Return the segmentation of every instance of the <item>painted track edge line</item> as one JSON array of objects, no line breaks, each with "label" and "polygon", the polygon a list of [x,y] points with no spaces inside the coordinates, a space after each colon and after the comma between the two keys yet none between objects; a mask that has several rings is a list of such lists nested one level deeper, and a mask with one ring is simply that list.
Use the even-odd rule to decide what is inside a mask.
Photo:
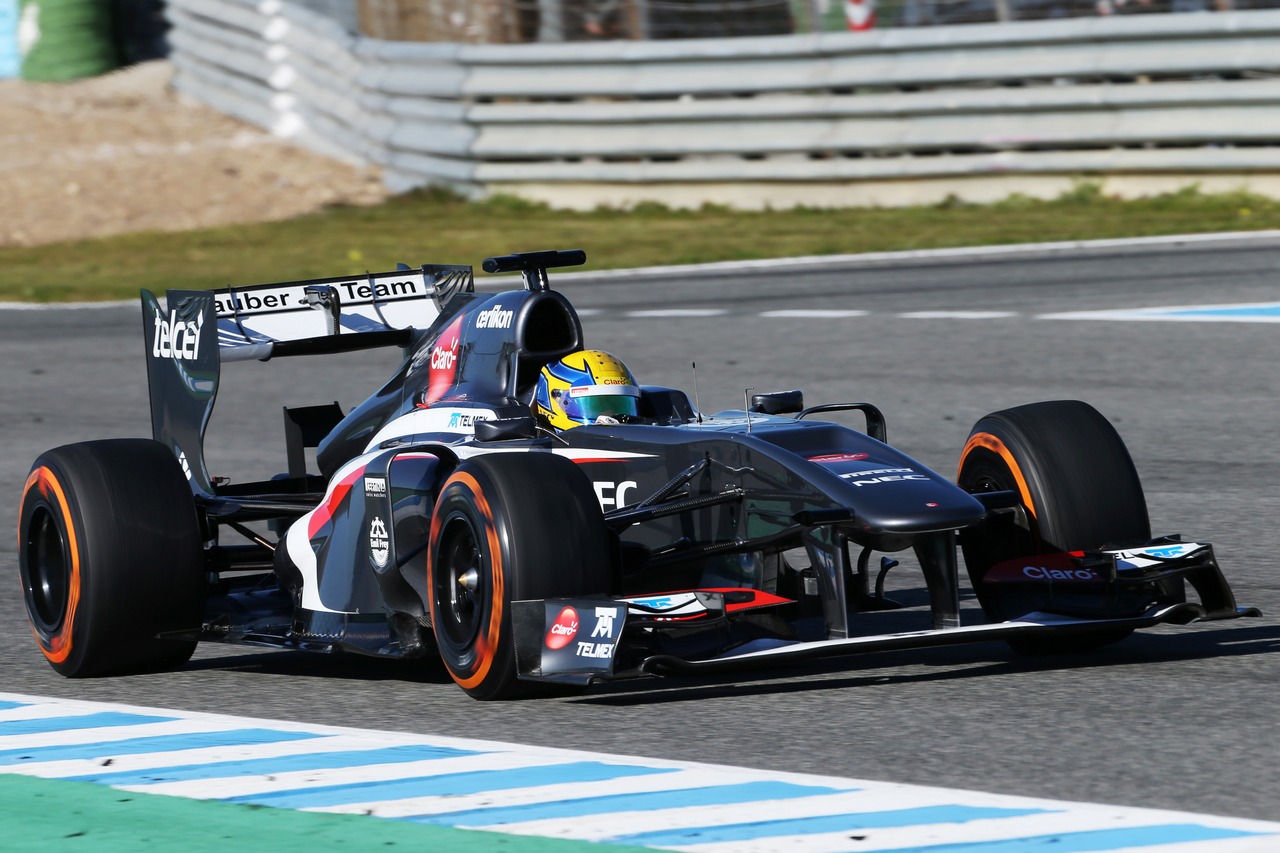
[{"label": "painted track edge line", "polygon": [[[612,280],[683,275],[711,275],[752,270],[802,266],[809,267],[901,260],[919,260],[980,257],[984,255],[1001,256],[1011,254],[1167,245],[1273,239],[1280,238],[1280,230],[1216,232],[1124,238],[987,245],[847,254],[819,255],[634,268],[630,269],[571,272],[557,271],[556,279],[579,283],[597,279]],[[45,303],[23,302],[0,302],[0,311],[70,310],[134,306],[136,299],[104,302]],[[508,277],[492,276],[476,280],[477,290],[506,290]]]}]

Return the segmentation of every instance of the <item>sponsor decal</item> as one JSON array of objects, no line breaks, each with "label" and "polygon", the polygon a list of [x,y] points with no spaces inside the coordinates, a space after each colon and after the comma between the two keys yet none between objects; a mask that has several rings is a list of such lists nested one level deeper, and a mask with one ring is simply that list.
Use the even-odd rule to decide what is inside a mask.
[{"label": "sponsor decal", "polygon": [[833,464],[843,462],[862,461],[867,459],[869,455],[866,453],[859,452],[857,453],[845,453],[827,454],[808,457],[808,461],[814,462],[820,464]]},{"label": "sponsor decal", "polygon": [[547,648],[554,650],[562,649],[574,640],[579,628],[579,619],[577,611],[572,607],[566,606],[561,611],[549,628],[545,637],[545,644]]},{"label": "sponsor decal", "polygon": [[1099,581],[1100,577],[1094,572],[1083,568],[1069,569],[1052,568],[1044,566],[1024,566],[1021,573],[1029,579],[1036,580],[1083,581],[1089,582]]},{"label": "sponsor decal", "polygon": [[456,382],[457,366],[459,358],[461,330],[464,317],[457,317],[439,336],[429,348],[427,359],[429,369],[428,386],[422,402],[428,406],[441,399]]},{"label": "sponsor decal", "polygon": [[190,321],[179,319],[176,309],[171,310],[167,320],[157,307],[155,311],[152,356],[159,358],[171,358],[181,361],[193,361],[197,359],[204,318],[203,312],[197,314],[194,320]]},{"label": "sponsor decal", "polygon": [[389,537],[387,529],[381,518],[375,516],[370,523],[369,534],[369,543],[371,556],[374,563],[379,569],[385,568],[389,560]]},{"label": "sponsor decal", "polygon": [[1116,555],[1121,559],[1131,559],[1143,557],[1151,557],[1159,559],[1170,559],[1179,557],[1199,548],[1200,544],[1192,543],[1146,548],[1120,552]]},{"label": "sponsor decal", "polygon": [[366,497],[381,498],[387,496],[387,483],[385,478],[381,477],[364,477],[364,488]]},{"label": "sponsor decal", "polygon": [[591,636],[592,638],[601,637],[611,637],[614,631],[614,621],[618,611],[612,607],[597,607],[595,610],[596,624]]},{"label": "sponsor decal", "polygon": [[1057,554],[1049,553],[1007,560],[992,566],[984,577],[984,582],[1003,582],[1098,583],[1104,582],[1102,577],[1095,571],[1081,564],[1070,554]]},{"label": "sponsor decal", "polygon": [[180,448],[175,448],[177,451],[177,458],[185,477],[190,482],[192,478],[192,474],[185,452]]},{"label": "sponsor decal", "polygon": [[290,299],[291,293],[288,289],[268,292],[221,294],[215,296],[216,313],[220,316],[228,316],[240,313],[249,313],[257,311],[266,311],[293,307],[297,305],[305,305],[305,301],[299,298],[298,293],[294,291],[292,303]]},{"label": "sponsor decal", "polygon": [[603,643],[581,642],[577,642],[577,649],[575,653],[578,657],[595,659],[612,658],[614,643]]},{"label": "sponsor decal", "polygon": [[481,414],[477,414],[457,412],[452,412],[449,417],[447,429],[473,429],[475,422],[489,420],[488,416]]},{"label": "sponsor decal", "polygon": [[593,482],[593,487],[602,510],[620,507],[627,505],[626,494],[637,487],[637,482],[629,480],[618,483],[610,481]]},{"label": "sponsor decal", "polygon": [[349,300],[365,300],[412,296],[419,294],[416,281],[403,281],[377,282],[372,285],[366,282],[346,282],[335,285],[339,288],[345,290],[345,298]]},{"label": "sponsor decal", "polygon": [[[620,608],[605,606],[598,606],[594,608],[595,625],[588,641],[577,641],[575,655],[580,658],[595,659],[611,659],[614,651],[616,636],[618,632],[615,622],[620,612]],[[603,642],[594,642],[598,637]]]},{"label": "sponsor decal", "polygon": [[475,328],[480,329],[510,329],[514,319],[514,311],[504,309],[500,303],[480,312],[475,315]]},{"label": "sponsor decal", "polygon": [[917,472],[911,468],[886,468],[838,474],[841,478],[850,481],[853,485],[860,487],[890,482],[895,482],[911,480],[920,481],[927,481],[928,477]]}]

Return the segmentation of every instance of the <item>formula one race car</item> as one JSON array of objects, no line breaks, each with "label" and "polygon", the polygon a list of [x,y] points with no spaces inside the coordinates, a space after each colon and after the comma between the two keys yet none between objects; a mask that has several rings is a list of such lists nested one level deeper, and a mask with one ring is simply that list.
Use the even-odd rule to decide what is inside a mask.
[{"label": "formula one race car", "polygon": [[[495,699],[536,692],[540,684],[578,685],[649,674],[709,672],[799,659],[997,639],[1029,652],[1082,650],[1108,643],[1146,626],[1258,614],[1237,605],[1207,543],[1151,537],[1143,490],[1122,440],[1096,409],[1077,401],[1038,402],[979,419],[961,453],[955,484],[889,445],[882,412],[863,401],[805,407],[799,390],[755,395],[747,409],[703,416],[678,389],[638,385],[635,412],[560,431],[535,417],[534,393],[543,368],[585,348],[580,318],[564,296],[548,287],[547,268],[584,263],[581,250],[487,258],[484,271],[522,273],[524,288],[490,295],[475,292],[471,267],[438,265],[376,274],[210,291],[168,291],[166,305],[142,291],[154,439],[109,439],[59,447],[40,456],[25,484],[20,519],[20,570],[27,611],[42,653],[65,676],[87,676],[180,666],[201,640],[409,659],[438,655],[456,682],[475,699]],[[285,408],[287,473],[242,485],[209,476],[202,448],[224,363],[382,347],[402,347],[405,360],[390,381],[348,414],[333,405]],[[883,591],[892,553],[911,550],[930,599],[922,630],[884,632],[877,621],[897,606]],[[959,550],[986,622],[961,626]],[[814,417],[836,411],[858,412],[866,433]]]}]

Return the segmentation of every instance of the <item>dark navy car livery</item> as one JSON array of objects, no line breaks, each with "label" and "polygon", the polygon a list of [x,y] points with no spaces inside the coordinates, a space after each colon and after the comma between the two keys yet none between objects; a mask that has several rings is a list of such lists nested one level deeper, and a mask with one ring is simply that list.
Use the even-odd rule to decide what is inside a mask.
[{"label": "dark navy car livery", "polygon": [[[439,657],[462,689],[481,700],[527,694],[546,684],[585,686],[595,680],[772,665],[784,660],[1002,638],[1025,652],[1080,650],[1119,640],[1138,627],[1257,614],[1237,605],[1208,544],[1151,536],[1142,486],[1120,437],[1096,410],[1078,401],[1046,401],[996,412],[978,421],[961,452],[957,478],[944,477],[889,444],[881,411],[862,402],[805,406],[799,390],[755,395],[746,410],[705,416],[677,389],[640,385],[635,415],[556,431],[534,417],[531,407],[539,370],[584,348],[583,326],[569,301],[548,286],[547,268],[583,263],[583,252],[533,252],[485,260],[487,273],[520,272],[523,288],[492,294],[475,292],[471,267],[442,265],[323,280],[142,296],[153,423],[152,439],[111,439],[58,447],[37,459],[23,493],[20,565],[27,610],[39,647],[55,670],[72,677],[179,666],[202,640],[409,659]],[[207,471],[202,441],[226,363],[341,351],[400,346],[405,358],[389,381],[348,413],[329,405],[285,409],[286,466],[254,483],[228,484]],[[900,606],[883,592],[895,552],[913,553],[928,594],[927,623],[914,630],[884,630],[879,619]],[[961,625],[962,562],[985,619]],[[834,411],[860,412],[865,432],[822,419]]]}]

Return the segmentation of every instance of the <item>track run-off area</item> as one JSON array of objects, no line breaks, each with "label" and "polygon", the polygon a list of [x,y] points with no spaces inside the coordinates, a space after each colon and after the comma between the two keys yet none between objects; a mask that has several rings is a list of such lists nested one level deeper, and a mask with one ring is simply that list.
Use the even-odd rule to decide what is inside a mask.
[{"label": "track run-off area", "polygon": [[[803,388],[806,404],[866,399],[884,410],[890,442],[938,472],[952,474],[969,427],[987,412],[1040,399],[1081,398],[1101,410],[1124,436],[1146,489],[1153,530],[1211,542],[1240,604],[1261,607],[1263,618],[1145,631],[1090,655],[1020,658],[999,643],[875,655],[706,679],[657,679],[597,686],[578,696],[491,705],[468,700],[438,668],[206,645],[177,673],[72,681],[57,677],[38,654],[25,624],[16,577],[16,540],[0,541],[0,571],[11,579],[0,601],[0,784],[11,807],[0,827],[32,826],[40,849],[87,849],[115,818],[125,845],[179,826],[194,839],[230,811],[259,820],[304,820],[289,830],[241,823],[204,838],[308,836],[317,821],[352,823],[355,835],[487,828],[467,843],[538,844],[550,839],[687,850],[1279,850],[1280,743],[1275,736],[1280,678],[1280,464],[1277,318],[1280,314],[1280,236],[1259,234],[782,261],[551,277],[582,313],[587,345],[619,354],[644,383],[686,388],[705,412],[741,407],[744,392]],[[4,356],[0,506],[13,522],[22,481],[38,452],[65,442],[150,432],[138,306],[0,310],[0,351]],[[393,353],[228,365],[206,444],[212,473],[243,481],[284,470],[280,407],[339,401],[347,409],[377,388],[395,369]],[[923,614],[923,580],[908,556],[889,576],[891,594],[910,605],[886,629],[909,631]],[[79,823],[52,804],[95,801],[58,792],[90,782],[113,798]],[[966,588],[961,621],[982,618]],[[480,258],[404,258],[404,262],[474,262]],[[479,275],[485,290],[518,283]],[[494,246],[493,255],[531,247]]]}]

